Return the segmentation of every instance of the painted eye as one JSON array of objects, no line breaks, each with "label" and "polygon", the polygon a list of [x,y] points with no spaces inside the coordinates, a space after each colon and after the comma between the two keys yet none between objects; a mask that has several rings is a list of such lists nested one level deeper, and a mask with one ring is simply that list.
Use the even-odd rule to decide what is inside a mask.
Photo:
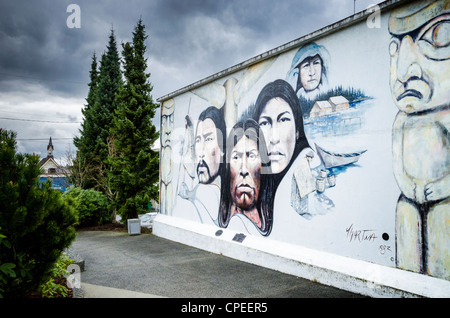
[{"label": "painted eye", "polygon": [[445,20],[443,21],[438,23],[434,25],[429,29],[423,35],[420,40],[424,40],[436,47],[439,48],[448,46],[450,43],[450,22],[449,20]]},{"label": "painted eye", "polygon": [[259,122],[260,127],[268,126],[269,124],[270,123],[266,120],[263,120]]},{"label": "painted eye", "polygon": [[321,65],[321,60],[319,59],[317,59],[313,61],[313,65]]},{"label": "painted eye", "polygon": [[304,62],[300,67],[300,68],[305,69],[310,67],[310,62]]},{"label": "painted eye", "polygon": [[432,60],[439,61],[448,60],[450,57],[450,21],[448,18],[442,19],[444,18],[439,17],[437,21],[433,21],[428,24],[428,26],[423,28],[424,31],[419,35],[417,43],[419,48],[426,57]]},{"label": "painted eye", "polygon": [[389,53],[392,57],[393,56],[398,52],[399,44],[397,39],[395,38],[393,38],[390,43],[389,46]]},{"label": "painted eye", "polygon": [[292,120],[288,117],[283,117],[281,118],[280,118],[279,122],[283,122],[282,123],[286,122],[290,122]]}]

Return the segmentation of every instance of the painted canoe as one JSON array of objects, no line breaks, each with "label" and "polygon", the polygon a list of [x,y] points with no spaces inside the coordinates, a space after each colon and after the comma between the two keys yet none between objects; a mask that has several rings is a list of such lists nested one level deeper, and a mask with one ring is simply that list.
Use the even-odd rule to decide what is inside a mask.
[{"label": "painted canoe", "polygon": [[315,144],[316,149],[319,156],[325,168],[329,168],[347,165],[357,162],[362,154],[366,152],[367,150],[351,153],[334,153],[327,151]]}]

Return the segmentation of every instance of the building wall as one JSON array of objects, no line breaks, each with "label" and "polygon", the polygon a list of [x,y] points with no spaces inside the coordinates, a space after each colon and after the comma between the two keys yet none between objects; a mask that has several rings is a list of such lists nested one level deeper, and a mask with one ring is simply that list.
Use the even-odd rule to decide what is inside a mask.
[{"label": "building wall", "polygon": [[44,173],[49,173],[52,171],[49,169],[53,169],[53,171],[58,171],[59,173],[61,169],[60,166],[53,160],[55,159],[49,158],[44,162],[40,168],[42,169]]},{"label": "building wall", "polygon": [[45,160],[40,167],[42,173],[39,176],[39,183],[43,183],[49,180],[52,182],[52,187],[59,190],[64,191],[71,185],[68,179],[68,172],[65,168],[58,165],[52,156],[51,158],[47,157],[40,161]]},{"label": "building wall", "polygon": [[43,183],[49,181],[49,179],[52,183],[52,187],[53,189],[57,189],[65,192],[70,185],[68,178],[64,175],[40,175],[39,182],[39,183]]},{"label": "building wall", "polygon": [[[355,24],[336,25],[333,31],[302,41],[288,50],[233,72],[228,72],[203,85],[161,98],[161,134],[160,203],[161,213],[177,218],[234,230],[248,236],[262,237],[271,242],[281,242],[449,280],[449,263],[448,253],[450,214],[449,147],[450,101],[449,88],[450,56],[448,38],[450,1],[438,1],[426,4],[401,2],[399,8],[392,6]],[[328,101],[331,96],[344,96],[349,102],[349,107],[337,108],[332,112],[317,117],[309,116],[314,103],[319,100]],[[313,81],[298,90],[299,69],[294,67],[306,57],[320,55],[319,62],[310,60],[310,80],[318,73],[318,87]],[[218,119],[201,119],[201,113],[211,107],[218,110]],[[283,98],[261,100],[272,84],[272,93]],[[244,136],[234,125],[244,122]],[[225,130],[207,130],[220,127],[220,119],[225,122]],[[203,158],[207,166],[198,165]],[[245,186],[239,187],[240,179]]]}]

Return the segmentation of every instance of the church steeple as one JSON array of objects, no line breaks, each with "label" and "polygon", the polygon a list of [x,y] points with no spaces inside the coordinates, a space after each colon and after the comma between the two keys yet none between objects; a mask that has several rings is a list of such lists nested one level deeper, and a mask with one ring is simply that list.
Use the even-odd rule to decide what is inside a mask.
[{"label": "church steeple", "polygon": [[49,143],[47,147],[47,157],[49,158],[53,158],[53,152],[54,148],[53,146],[51,136],[49,142]]}]

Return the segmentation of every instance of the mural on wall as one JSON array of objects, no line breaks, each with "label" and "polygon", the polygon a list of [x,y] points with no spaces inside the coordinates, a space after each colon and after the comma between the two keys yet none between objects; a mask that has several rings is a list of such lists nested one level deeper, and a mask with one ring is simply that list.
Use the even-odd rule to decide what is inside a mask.
[{"label": "mural on wall", "polygon": [[[383,39],[382,68],[374,60],[369,69],[378,72],[363,79],[353,75],[356,71],[350,70],[347,77],[335,73],[346,68],[335,63],[348,63],[348,51],[343,52],[341,41],[318,40],[231,74],[164,102],[161,115],[161,212],[218,227],[322,249],[449,279],[448,241],[450,188],[449,175],[449,90],[450,86],[449,1],[436,1],[431,4],[420,2],[396,10],[386,16]],[[388,124],[385,130],[379,120],[380,112]],[[350,252],[347,243],[362,243]],[[358,65],[366,66],[368,62],[360,61]]]},{"label": "mural on wall", "polygon": [[172,134],[174,127],[174,117],[175,105],[173,99],[169,99],[162,104],[161,111],[161,150],[160,154],[161,158],[160,163],[160,209],[161,213],[170,215],[172,213],[173,203],[172,165],[173,162],[172,157]]},{"label": "mural on wall", "polygon": [[[278,185],[297,158],[302,153],[301,159],[296,165],[293,181],[293,190],[291,194],[292,201],[291,204],[296,208],[300,199],[306,200],[307,196],[316,190],[316,183],[311,170],[309,166],[309,158],[313,156],[310,146],[305,134],[303,122],[303,118],[301,106],[293,88],[288,82],[279,79],[269,83],[262,89],[257,98],[253,113],[253,119],[257,121],[266,139],[266,146],[274,181],[274,191],[276,191]],[[311,210],[301,209],[297,209],[297,212],[302,215],[313,213]],[[305,159],[307,153],[308,159]]]},{"label": "mural on wall", "polygon": [[222,191],[219,214],[219,225],[226,228],[232,220],[238,220],[243,223],[248,232],[250,232],[255,229],[262,235],[269,235],[272,228],[273,208],[273,197],[275,193],[273,187],[270,165],[270,161],[268,157],[268,153],[262,132],[257,122],[251,119],[247,119],[244,121],[240,121],[234,125],[227,140],[226,147],[226,159],[222,185]]},{"label": "mural on wall", "polygon": [[354,132],[354,130],[361,127],[361,122],[363,115],[364,108],[360,109],[357,107],[358,103],[370,98],[361,90],[353,87],[347,88],[339,86],[330,89],[327,77],[329,71],[330,55],[327,49],[323,46],[314,43],[310,43],[301,47],[296,53],[292,61],[291,67],[286,76],[286,80],[292,85],[299,99],[306,125],[310,136],[317,134],[346,134]]},{"label": "mural on wall", "polygon": [[[356,100],[360,101],[367,98],[362,91],[354,88],[345,89],[340,86],[332,89],[328,87],[327,74],[329,70],[330,55],[326,47],[313,43],[309,43],[299,48],[292,61],[291,67],[285,78],[295,90],[299,100],[297,108],[302,110],[301,114],[304,118],[308,136],[312,137],[319,133],[323,136],[353,133],[356,129],[361,127],[361,121],[362,111],[356,107]],[[325,214],[335,205],[324,193],[326,187],[334,187],[336,182],[336,175],[343,171],[343,168],[357,162],[359,158],[366,150],[353,151],[349,153],[334,153],[326,150],[314,143],[317,154],[321,161],[321,165],[311,169],[311,162],[315,152],[309,149],[294,172],[292,180],[291,205],[299,214],[309,219],[314,215]],[[303,128],[303,122],[299,123]]]},{"label": "mural on wall", "polygon": [[396,211],[397,259],[398,267],[449,279],[450,263],[448,252],[450,216],[450,108],[450,80],[449,76],[450,64],[450,1],[443,1],[430,2],[420,2],[405,6],[392,12],[389,21],[389,31],[392,37],[389,48],[391,58],[390,81],[392,97],[399,110],[394,123],[392,132],[393,162],[393,171],[401,192]]},{"label": "mural on wall", "polygon": [[308,43],[300,48],[295,55],[292,61],[291,67],[287,74],[286,79],[294,89],[298,97],[304,97],[314,101],[318,95],[325,90],[328,84],[327,77],[327,72],[330,59],[328,50],[324,47],[315,43]]},{"label": "mural on wall", "polygon": [[274,57],[258,63],[247,68],[239,80],[234,77],[227,79],[223,84],[213,83],[194,90],[193,93],[206,100],[213,105],[222,109],[227,127],[232,127],[237,120],[238,105],[240,101],[250,90],[253,86],[273,63],[277,59]]},{"label": "mural on wall", "polygon": [[[224,164],[224,150],[226,131],[226,127],[222,111],[214,106],[210,106],[200,114],[193,139],[193,167],[198,179],[198,184],[190,191],[184,183],[181,184],[181,189],[177,192],[179,196],[191,202],[195,207],[199,219],[202,223],[219,225],[218,220],[218,213],[221,190],[221,181],[223,176]],[[191,139],[183,141],[188,144]]]}]

